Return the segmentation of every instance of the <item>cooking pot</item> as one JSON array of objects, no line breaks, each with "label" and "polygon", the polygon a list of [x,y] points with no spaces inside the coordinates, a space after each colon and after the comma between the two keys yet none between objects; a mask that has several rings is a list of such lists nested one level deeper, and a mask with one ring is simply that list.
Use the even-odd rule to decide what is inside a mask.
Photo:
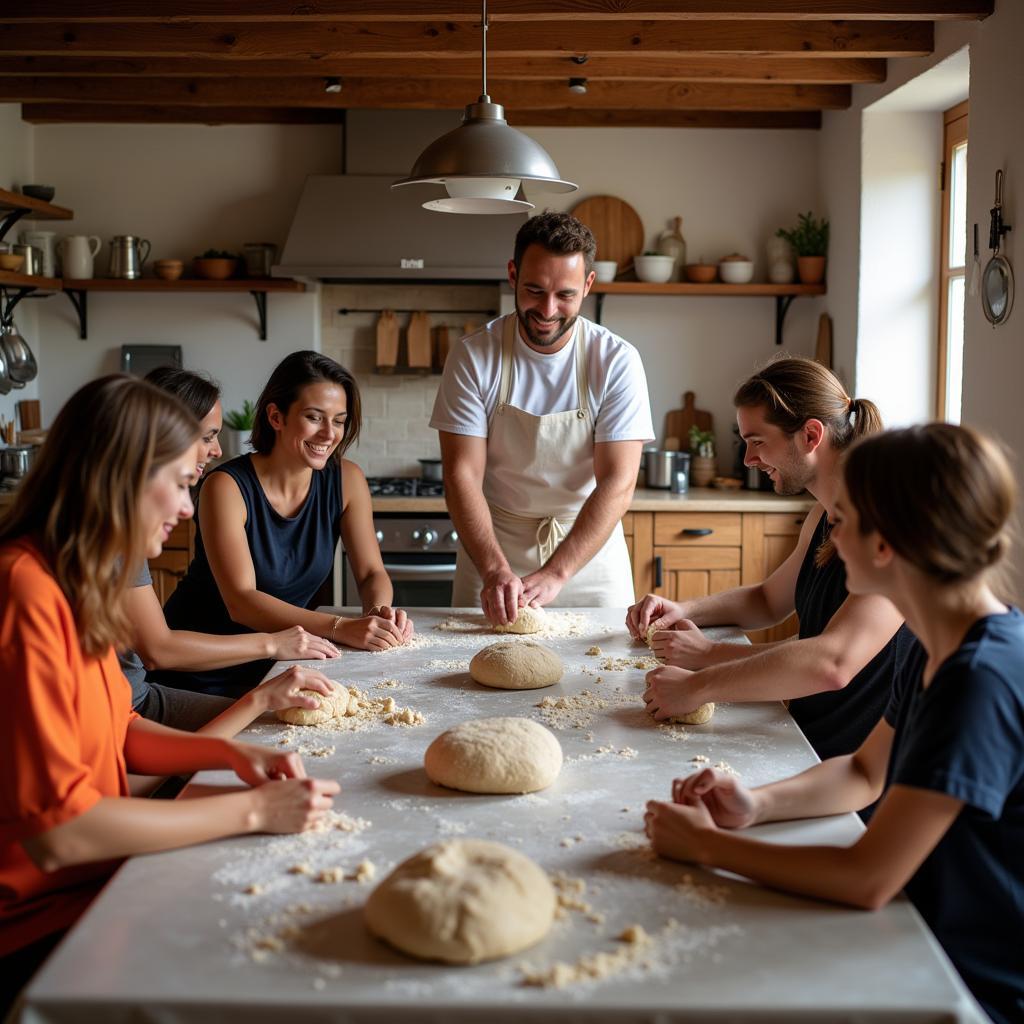
[{"label": "cooking pot", "polygon": [[665,451],[652,448],[644,450],[643,455],[646,486],[652,488],[669,489],[673,485],[677,468],[688,470],[690,457],[689,453],[674,451]]},{"label": "cooking pot", "polygon": [[35,457],[35,447],[30,445],[18,445],[0,449],[0,475],[6,478],[20,479],[26,476]]},{"label": "cooking pot", "polygon": [[442,461],[439,459],[418,459],[421,467],[421,479],[430,482],[442,482],[443,478],[442,467]]}]

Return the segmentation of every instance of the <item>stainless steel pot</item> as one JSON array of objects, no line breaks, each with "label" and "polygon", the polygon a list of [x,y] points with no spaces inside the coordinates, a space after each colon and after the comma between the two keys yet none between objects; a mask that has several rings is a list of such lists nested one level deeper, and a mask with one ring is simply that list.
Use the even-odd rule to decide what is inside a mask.
[{"label": "stainless steel pot", "polygon": [[421,467],[421,480],[432,482],[439,482],[443,481],[442,463],[440,459],[418,459]]},{"label": "stainless steel pot", "polygon": [[643,450],[643,458],[646,486],[650,488],[670,489],[674,481],[677,464],[687,463],[683,468],[688,468],[689,454],[675,451],[665,451],[651,448]]},{"label": "stainless steel pot", "polygon": [[131,235],[113,236],[110,242],[110,260],[108,276],[112,278],[129,279],[137,279],[142,277],[142,269],[150,251],[150,241]]},{"label": "stainless steel pot", "polygon": [[26,476],[35,457],[35,447],[30,445],[19,445],[0,449],[0,475],[6,478],[20,479]]}]

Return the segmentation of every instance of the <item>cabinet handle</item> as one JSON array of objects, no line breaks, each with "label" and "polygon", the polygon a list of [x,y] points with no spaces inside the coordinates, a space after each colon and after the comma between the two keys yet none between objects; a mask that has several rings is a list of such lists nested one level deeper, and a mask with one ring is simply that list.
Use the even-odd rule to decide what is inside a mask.
[{"label": "cabinet handle", "polygon": [[686,528],[681,531],[681,535],[686,536],[701,537],[713,534],[713,529],[709,528]]},{"label": "cabinet handle", "polygon": [[803,524],[807,516],[799,516],[794,519],[795,525],[803,525]]},{"label": "cabinet handle", "polygon": [[662,556],[655,556],[654,561],[654,579],[655,589],[660,589],[663,585],[663,561]]}]

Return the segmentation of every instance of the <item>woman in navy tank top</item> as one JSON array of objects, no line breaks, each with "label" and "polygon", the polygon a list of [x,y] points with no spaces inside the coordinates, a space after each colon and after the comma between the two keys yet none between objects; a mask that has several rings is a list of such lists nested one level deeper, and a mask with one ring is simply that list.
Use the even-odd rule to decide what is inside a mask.
[{"label": "woman in navy tank top", "polygon": [[[1024,616],[995,595],[993,573],[1007,552],[1015,492],[1013,473],[999,447],[973,430],[939,422],[871,437],[850,449],[831,536],[845,565],[850,593],[881,595],[895,603],[914,635],[901,651],[889,702],[882,718],[856,753],[829,759],[790,779],[749,790],[729,776],[712,768],[672,783],[672,802],[649,802],[645,825],[655,848],[661,856],[723,868],[781,889],[867,909],[880,908],[904,889],[988,1014],[997,1022],[1024,1021],[1024,731]],[[882,797],[864,834],[850,848],[781,846],[747,838],[733,831],[764,821],[824,816],[860,809]]]},{"label": "woman in navy tank top", "polygon": [[[313,634],[355,648],[380,651],[406,642],[414,628],[404,611],[392,607],[393,589],[382,561],[373,526],[371,500],[363,471],[341,456],[358,437],[360,426],[360,398],[355,380],[345,368],[320,352],[298,351],[285,358],[274,371],[258,401],[251,441],[255,450],[212,470],[202,490],[194,561],[164,608],[170,628],[225,634],[245,631],[272,632],[298,625]],[[314,611],[308,607],[331,572],[338,539],[342,539],[362,597],[363,615],[350,618]],[[270,663],[251,663],[217,671],[187,674],[164,672],[154,677],[168,685],[234,697],[249,688]]]}]

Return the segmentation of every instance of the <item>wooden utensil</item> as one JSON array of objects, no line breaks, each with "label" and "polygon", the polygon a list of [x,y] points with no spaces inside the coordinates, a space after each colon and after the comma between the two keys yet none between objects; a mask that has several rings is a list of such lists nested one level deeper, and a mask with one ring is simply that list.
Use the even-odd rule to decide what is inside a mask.
[{"label": "wooden utensil", "polygon": [[408,364],[410,368],[429,371],[431,364],[431,338],[430,317],[427,312],[419,311],[412,314],[407,331]]},{"label": "wooden utensil", "polygon": [[644,231],[642,221],[634,209],[627,202],[612,196],[596,196],[582,201],[570,212],[590,228],[597,242],[597,258],[603,260],[613,260],[617,262],[619,275],[632,268],[634,257],[642,252],[644,247]]},{"label": "wooden utensil", "polygon": [[818,332],[814,359],[827,368],[832,369],[832,322],[828,314],[822,313],[819,319]]},{"label": "wooden utensil", "polygon": [[690,427],[696,426],[703,431],[712,431],[712,416],[709,412],[695,408],[695,393],[688,390],[683,396],[683,408],[672,410],[666,413],[664,436],[668,438],[678,438],[683,448],[689,450],[689,441]]},{"label": "wooden utensil", "polygon": [[443,369],[446,360],[450,349],[450,328],[446,325],[440,325],[434,329],[433,348],[435,369]]},{"label": "wooden utensil", "polygon": [[393,373],[398,361],[399,327],[394,311],[383,310],[378,320],[376,334],[376,364],[378,372],[385,373]]}]

